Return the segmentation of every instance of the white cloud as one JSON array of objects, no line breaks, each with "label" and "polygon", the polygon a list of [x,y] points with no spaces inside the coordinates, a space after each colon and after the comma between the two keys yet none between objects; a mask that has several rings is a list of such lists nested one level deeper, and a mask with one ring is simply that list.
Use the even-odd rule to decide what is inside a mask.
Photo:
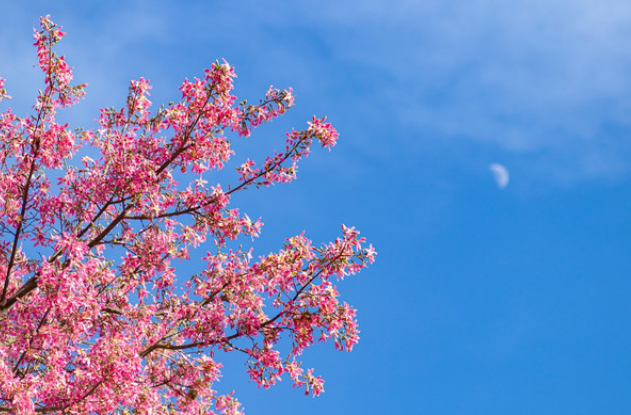
[{"label": "white cloud", "polygon": [[[511,153],[532,155],[545,150],[547,161],[541,174],[549,178],[557,173],[567,178],[569,170],[576,178],[627,175],[631,166],[627,156],[631,149],[631,144],[625,131],[631,131],[631,50],[628,45],[631,34],[631,3],[620,0],[598,2],[561,0],[509,1],[495,0],[434,2],[426,1],[401,1],[394,3],[381,1],[370,1],[352,9],[348,3],[338,2],[326,9],[326,17],[342,28],[364,28],[345,51],[349,60],[375,68],[385,73],[384,96],[378,105],[398,109],[388,114],[426,137],[458,137],[501,148]],[[612,140],[623,142],[612,145]]]}]

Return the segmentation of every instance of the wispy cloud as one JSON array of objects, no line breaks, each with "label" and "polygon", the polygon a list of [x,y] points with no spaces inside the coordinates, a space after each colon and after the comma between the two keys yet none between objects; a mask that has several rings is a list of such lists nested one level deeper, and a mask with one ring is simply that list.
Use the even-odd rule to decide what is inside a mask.
[{"label": "wispy cloud", "polygon": [[383,1],[373,1],[357,8],[355,14],[340,2],[328,9],[326,15],[341,28],[352,26],[353,15],[365,29],[355,41],[357,46],[348,50],[347,59],[376,68],[388,74],[389,81],[380,100],[387,99],[386,107],[398,109],[389,115],[427,135],[456,137],[502,148],[516,154],[545,154],[547,175],[553,170],[565,177],[570,170],[576,176],[603,176],[627,173],[631,167],[628,161],[631,145],[624,130],[631,131],[631,49],[627,48],[631,31],[631,3],[615,0],[603,2],[575,1],[514,1],[482,0],[478,1],[400,2],[391,7]]}]

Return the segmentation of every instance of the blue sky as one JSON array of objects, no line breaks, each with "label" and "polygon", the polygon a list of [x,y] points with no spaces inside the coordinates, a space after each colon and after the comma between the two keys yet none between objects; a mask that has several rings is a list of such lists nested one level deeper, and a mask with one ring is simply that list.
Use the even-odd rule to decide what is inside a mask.
[{"label": "blue sky", "polygon": [[[339,285],[344,298],[358,309],[362,341],[351,354],[340,353],[324,343],[304,356],[326,380],[324,396],[308,399],[286,382],[268,391],[255,389],[237,358],[231,361],[219,388],[236,391],[248,414],[499,414],[631,414],[631,65],[631,3],[623,0],[467,0],[240,1],[236,2],[200,1],[59,2],[23,1],[4,5],[0,35],[0,69],[16,112],[26,113],[41,85],[31,35],[40,15],[49,14],[69,32],[60,48],[74,68],[77,82],[89,82],[87,98],[67,116],[74,126],[90,126],[100,107],[123,105],[130,78],[149,77],[155,104],[177,98],[180,80],[197,76],[216,59],[224,58],[237,68],[236,94],[256,101],[270,85],[294,88],[297,107],[236,146],[237,160],[282,146],[283,132],[302,127],[314,115],[327,115],[341,133],[339,145],[330,152],[316,151],[302,163],[297,182],[234,198],[251,217],[262,216],[265,223],[257,252],[263,254],[280,247],[283,238],[302,232],[319,243],[337,237],[341,223],[359,228],[380,253],[376,265]],[[506,189],[499,189],[489,168],[493,162],[507,166],[511,179]]]}]

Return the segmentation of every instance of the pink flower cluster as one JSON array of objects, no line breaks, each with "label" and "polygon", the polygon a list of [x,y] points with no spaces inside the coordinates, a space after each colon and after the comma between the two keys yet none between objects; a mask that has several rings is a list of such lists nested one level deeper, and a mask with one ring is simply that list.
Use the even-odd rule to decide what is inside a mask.
[{"label": "pink flower cluster", "polygon": [[[233,183],[209,185],[202,173],[222,169],[234,154],[224,131],[246,136],[256,127],[279,116],[294,104],[293,92],[270,88],[259,105],[237,104],[232,92],[235,69],[218,61],[199,79],[183,81],[180,100],[153,112],[148,79],[132,80],[124,107],[101,109],[98,130],[75,130],[56,122],[56,112],[77,102],[86,85],[71,86],[72,71],[63,57],[57,57],[52,47],[66,34],[46,16],[35,34],[38,61],[46,82],[30,117],[18,117],[8,109],[0,115],[0,414],[239,414],[242,408],[232,394],[220,394],[212,388],[221,375],[223,352],[244,354],[248,375],[258,386],[269,387],[286,376],[310,395],[322,393],[324,380],[301,367],[300,354],[317,341],[332,339],[337,349],[350,351],[359,339],[354,309],[339,299],[336,282],[374,262],[375,252],[353,228],[343,227],[341,237],[318,248],[302,234],[287,239],[280,251],[256,258],[232,242],[242,236],[257,237],[262,225],[230,206],[234,192],[294,180],[299,160],[308,155],[313,140],[330,149],[337,142],[338,132],[324,119],[314,117],[305,130],[289,132],[284,149],[258,164],[250,159],[241,165]],[[197,273],[177,265],[201,245],[214,247],[203,256],[204,268]],[[9,98],[0,77],[0,99]]]},{"label": "pink flower cluster", "polygon": [[1,103],[3,99],[8,99],[12,98],[8,95],[7,94],[6,89],[4,84],[5,80],[4,78],[0,77],[0,101]]}]

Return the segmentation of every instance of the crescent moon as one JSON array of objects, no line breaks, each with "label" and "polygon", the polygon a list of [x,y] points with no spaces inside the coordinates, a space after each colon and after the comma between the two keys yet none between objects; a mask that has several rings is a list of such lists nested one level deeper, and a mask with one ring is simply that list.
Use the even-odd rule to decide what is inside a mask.
[{"label": "crescent moon", "polygon": [[498,188],[502,189],[506,188],[509,182],[510,177],[508,172],[506,168],[502,165],[497,163],[493,163],[489,167],[495,179]]}]

